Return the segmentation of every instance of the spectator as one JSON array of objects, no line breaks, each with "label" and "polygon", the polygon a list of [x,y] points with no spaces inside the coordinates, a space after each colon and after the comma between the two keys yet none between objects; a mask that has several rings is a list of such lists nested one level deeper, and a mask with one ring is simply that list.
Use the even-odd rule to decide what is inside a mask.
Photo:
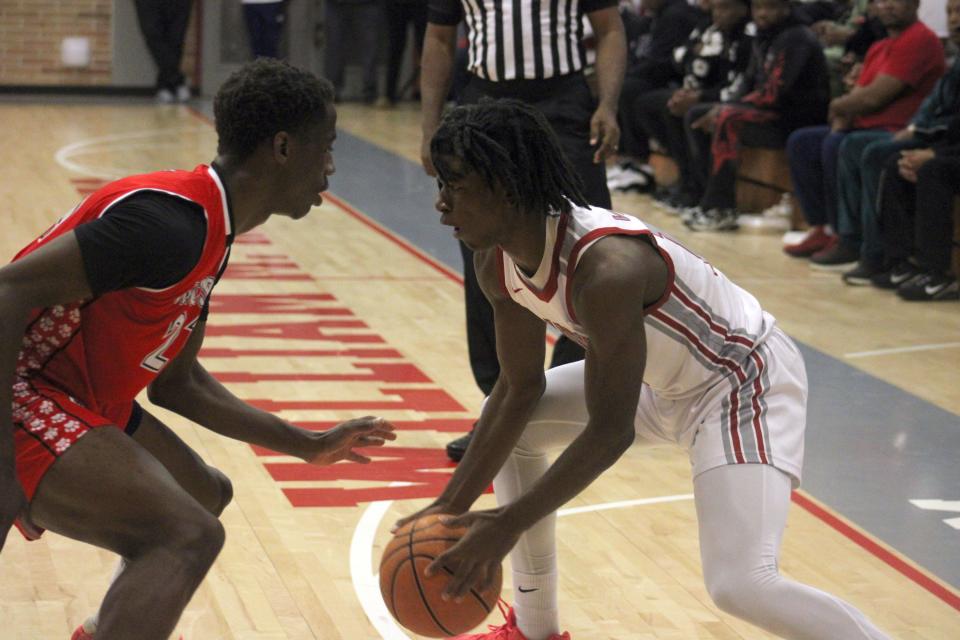
[{"label": "spectator", "polygon": [[[863,244],[858,265],[842,275],[845,283],[855,285],[870,285],[873,276],[889,270],[892,265],[884,255],[875,203],[885,162],[891,156],[898,157],[901,150],[928,146],[944,137],[951,120],[960,110],[960,57],[958,57],[947,74],[941,78],[913,116],[908,126],[889,137],[884,137],[885,132],[857,132],[846,139],[840,148],[839,177],[841,184],[841,195],[839,211],[841,229],[847,215],[853,215],[849,208],[859,206]],[[960,0],[950,0],[947,6],[948,19],[958,30],[950,32],[954,44],[960,44]],[[843,188],[845,181],[854,181],[859,173],[862,191],[858,202],[855,194]]]},{"label": "spectator", "polygon": [[683,119],[688,110],[696,104],[723,101],[730,99],[732,87],[742,84],[742,76],[749,62],[754,30],[750,20],[749,0],[714,0],[711,4],[712,23],[706,26],[695,28],[684,45],[674,50],[674,59],[683,79],[681,88],[663,88],[650,91],[640,97],[636,116],[650,139],[657,139],[675,161],[679,170],[679,182],[668,189],[659,189],[655,198],[673,209],[695,206],[702,195],[706,178],[692,171]]},{"label": "spectator", "polygon": [[282,31],[285,20],[285,0],[242,0],[245,21],[253,57],[262,57],[277,58]]},{"label": "spectator", "polygon": [[874,276],[871,281],[875,286],[895,290],[902,299],[913,301],[956,300],[960,295],[957,278],[948,274],[954,234],[953,219],[955,197],[960,191],[960,116],[955,115],[945,138],[930,148],[902,151],[900,157],[893,156],[887,159],[880,204],[882,233],[885,252],[893,265],[890,269]]},{"label": "spectator", "polygon": [[[475,103],[486,97],[519,99],[535,106],[553,127],[563,150],[584,185],[584,194],[589,204],[609,208],[610,202],[603,161],[616,148],[619,136],[616,113],[623,78],[626,53],[623,23],[617,10],[617,0],[578,0],[556,4],[528,0],[514,5],[520,19],[512,22],[512,15],[502,16],[498,5],[471,3],[466,0],[430,0],[422,61],[422,162],[428,175],[435,175],[428,145],[439,123],[454,73],[457,26],[465,17],[470,29],[468,71],[469,79],[460,94],[461,103]],[[460,242],[463,258],[468,347],[471,367],[477,386],[488,396],[499,376],[492,308],[477,283],[472,251]],[[581,25],[580,16],[585,15],[591,24],[596,42],[597,99],[593,97],[584,77],[585,56],[580,29],[567,30],[565,24]],[[561,336],[554,347],[551,367],[583,359],[583,350],[570,339]],[[469,433],[447,444],[447,455],[457,462],[467,449],[471,437]],[[511,29],[505,29],[504,20],[510,20]]]},{"label": "spectator", "polygon": [[185,102],[191,98],[191,91],[180,68],[186,33],[192,6],[192,0],[134,0],[139,25],[152,59],[157,67],[156,100],[161,103]]},{"label": "spectator", "polygon": [[362,101],[370,105],[377,99],[377,64],[379,55],[384,15],[384,0],[325,0],[324,5],[324,15],[326,23],[325,75],[334,85],[338,102],[342,99],[343,94],[347,53],[351,51],[360,51],[362,71]]},{"label": "spectator", "polygon": [[[838,230],[838,157],[841,144],[849,133],[871,129],[889,132],[903,128],[943,72],[944,64],[942,48],[936,35],[916,20],[918,0],[875,0],[878,12],[890,35],[871,47],[852,91],[832,101],[830,107],[830,125],[802,128],[792,133],[786,145],[796,196],[802,207],[811,231],[799,243],[786,246],[785,251],[790,255],[810,258],[815,269],[848,270],[859,260],[862,237],[859,211],[846,217],[843,228]],[[848,198],[860,201],[861,183],[858,176],[855,182],[843,185]],[[845,237],[841,242],[836,231]]]},{"label": "spectator", "polygon": [[[782,148],[789,134],[798,128],[825,121],[829,96],[825,58],[813,32],[799,21],[792,11],[789,0],[752,0],[753,18],[757,28],[752,57],[742,86],[735,89],[729,103],[720,105],[699,105],[687,113],[692,144],[697,150],[695,160],[710,166],[706,190],[698,206],[685,212],[684,223],[694,231],[732,230],[737,228],[736,193],[737,154],[742,146]],[[710,139],[700,135],[697,130],[711,131]],[[706,149],[709,139],[709,154]]]},{"label": "spectator", "polygon": [[[386,0],[387,48],[387,70],[385,92],[386,102],[392,106],[400,97],[397,90],[407,40],[408,26],[412,24],[414,39],[416,65],[419,67],[420,54],[422,50],[427,18],[427,0]],[[419,99],[419,85],[415,89],[415,95]],[[418,79],[419,69],[415,74]]]},{"label": "spectator", "polygon": [[684,0],[641,0],[648,35],[637,40],[636,48],[630,51],[619,106],[619,120],[622,134],[618,162],[608,174],[608,185],[613,189],[652,191],[655,185],[652,169],[649,165],[649,142],[637,116],[641,109],[639,101],[647,92],[679,84],[682,78],[673,63],[673,50],[685,43],[696,25],[709,19],[704,13]]}]

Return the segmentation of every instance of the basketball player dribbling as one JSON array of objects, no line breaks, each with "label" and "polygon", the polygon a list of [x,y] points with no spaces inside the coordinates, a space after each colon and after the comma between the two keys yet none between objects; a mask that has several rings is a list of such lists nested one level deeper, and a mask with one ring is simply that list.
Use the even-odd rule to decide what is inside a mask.
[{"label": "basketball player dribbling", "polygon": [[[831,595],[779,575],[778,557],[792,490],[800,482],[807,395],[805,368],[800,352],[753,296],[731,282],[705,260],[635,218],[586,205],[576,179],[542,116],[519,102],[503,101],[453,109],[444,119],[430,146],[438,173],[440,221],[475,251],[478,280],[494,306],[501,376],[485,404],[471,445],[438,500],[419,513],[452,513],[449,526],[470,526],[463,539],[429,566],[428,574],[449,565],[457,569],[445,588],[448,598],[463,597],[473,585],[483,586],[511,549],[515,603],[502,627],[459,639],[537,640],[570,638],[560,633],[555,528],[556,511],[612,465],[632,443],[677,443],[688,451],[691,460],[704,579],[716,606],[776,635],[790,639],[842,640],[887,638],[860,611]],[[545,321],[586,347],[586,360],[543,372]],[[492,479],[499,507],[488,511],[468,511]],[[563,450],[551,466],[546,453],[559,447]]]},{"label": "basketball player dribbling", "polygon": [[231,483],[133,399],[146,387],[151,401],[215,432],[301,458],[310,464],[325,465],[341,460],[368,462],[354,447],[380,446],[395,438],[391,424],[372,416],[347,421],[326,432],[310,432],[244,403],[216,381],[196,359],[203,339],[209,294],[226,266],[233,238],[265,222],[274,213],[298,220],[320,202],[334,168],[331,145],[335,137],[336,115],[330,83],[278,61],[261,59],[236,72],[218,92],[214,105],[219,142],[216,161],[189,171],[168,171],[124,178],[97,190],[0,270],[0,511],[0,546],[14,520],[26,537],[35,539],[45,529],[115,552],[123,559],[98,613],[74,632],[74,638],[166,639],[223,545],[225,532],[217,517],[232,497]]}]

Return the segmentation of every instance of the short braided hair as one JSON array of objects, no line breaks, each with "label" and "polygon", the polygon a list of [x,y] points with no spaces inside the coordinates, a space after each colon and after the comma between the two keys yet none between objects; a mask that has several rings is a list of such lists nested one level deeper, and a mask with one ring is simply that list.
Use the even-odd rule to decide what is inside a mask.
[{"label": "short braided hair", "polygon": [[[544,116],[535,108],[521,101],[509,99],[487,100],[474,105],[455,107],[447,112],[431,142],[431,157],[442,181],[454,181],[471,170],[481,176],[490,189],[498,183],[510,199],[522,212],[546,214],[553,212],[568,212],[572,203],[579,206],[587,206],[581,181],[562,151],[557,138]],[[451,161],[462,162],[462,170],[458,172],[451,165]]]},{"label": "short braided hair", "polygon": [[231,75],[218,91],[214,101],[214,111],[218,142],[218,154],[236,155],[241,160],[252,154],[259,144],[281,131],[296,133],[308,126],[325,118],[334,100],[334,89],[330,82],[282,61],[268,58],[259,58],[247,64]]}]

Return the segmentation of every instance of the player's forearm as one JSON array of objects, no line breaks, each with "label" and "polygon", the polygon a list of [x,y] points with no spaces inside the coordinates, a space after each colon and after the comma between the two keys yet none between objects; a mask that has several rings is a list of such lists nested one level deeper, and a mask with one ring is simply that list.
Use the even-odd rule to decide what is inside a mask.
[{"label": "player's forearm", "polygon": [[443,493],[440,499],[450,505],[455,512],[466,511],[490,484],[512,451],[539,400],[543,390],[542,386],[532,386],[511,390],[501,377],[484,407],[468,449]]},{"label": "player's forearm", "polygon": [[240,399],[218,381],[197,362],[192,368],[188,379],[179,384],[162,387],[152,385],[149,391],[149,397],[152,402],[221,435],[297,457],[304,458],[316,448],[310,445],[319,434],[299,428],[270,413],[252,406]]},{"label": "player's forearm", "polygon": [[430,24],[427,28],[421,60],[421,101],[422,129],[424,136],[432,136],[438,125],[452,81],[455,57],[456,39],[455,28]]},{"label": "player's forearm", "polygon": [[615,430],[608,429],[601,433],[589,423],[579,437],[573,441],[548,470],[531,488],[514,502],[506,507],[501,517],[519,532],[525,531],[546,516],[554,512],[580,493],[620,458],[633,442],[635,434],[632,424],[626,424]]}]

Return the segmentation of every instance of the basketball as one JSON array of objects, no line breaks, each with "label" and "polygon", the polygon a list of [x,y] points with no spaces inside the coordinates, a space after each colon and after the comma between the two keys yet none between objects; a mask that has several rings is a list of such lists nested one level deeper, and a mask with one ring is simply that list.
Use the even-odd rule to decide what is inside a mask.
[{"label": "basketball", "polygon": [[441,593],[453,571],[448,567],[428,578],[424,574],[425,569],[435,558],[454,545],[466,532],[466,528],[449,528],[440,523],[440,514],[432,514],[407,523],[395,535],[384,550],[379,569],[380,588],[385,603],[392,616],[404,627],[420,635],[430,637],[447,637],[467,632],[485,619],[497,602],[502,588],[502,571],[498,568],[492,588],[485,591],[471,590],[459,603],[441,599]]}]

